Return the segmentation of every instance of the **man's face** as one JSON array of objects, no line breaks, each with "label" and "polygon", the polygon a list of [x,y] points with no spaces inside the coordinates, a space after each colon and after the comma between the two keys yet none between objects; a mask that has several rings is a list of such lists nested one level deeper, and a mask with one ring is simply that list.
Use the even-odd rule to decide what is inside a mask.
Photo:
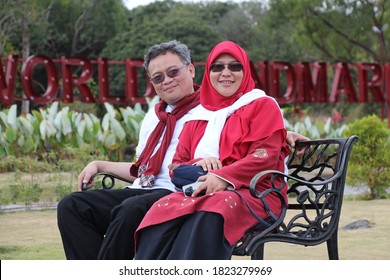
[{"label": "man's face", "polygon": [[[183,63],[178,55],[169,52],[163,55],[160,55],[151,60],[148,68],[151,79],[159,75],[163,75],[164,79],[162,82],[156,84],[152,82],[156,92],[160,98],[169,104],[173,105],[188,95],[194,92],[193,84],[193,80],[195,76],[195,69],[193,64],[188,65],[183,67]],[[173,72],[179,73],[177,77],[169,77],[168,75]],[[180,72],[174,71],[176,70]]]}]

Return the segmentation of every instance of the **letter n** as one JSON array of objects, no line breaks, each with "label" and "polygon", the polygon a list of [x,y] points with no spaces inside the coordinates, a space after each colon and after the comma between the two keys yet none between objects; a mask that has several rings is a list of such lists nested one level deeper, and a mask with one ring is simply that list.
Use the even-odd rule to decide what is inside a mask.
[{"label": "letter n", "polygon": [[[284,104],[292,102],[295,102],[296,96],[295,98],[296,86],[296,76],[294,68],[291,63],[285,62],[270,62],[271,80],[271,96],[276,97],[278,104]],[[282,97],[279,97],[280,93],[280,70],[285,70],[286,78],[286,90]]]}]

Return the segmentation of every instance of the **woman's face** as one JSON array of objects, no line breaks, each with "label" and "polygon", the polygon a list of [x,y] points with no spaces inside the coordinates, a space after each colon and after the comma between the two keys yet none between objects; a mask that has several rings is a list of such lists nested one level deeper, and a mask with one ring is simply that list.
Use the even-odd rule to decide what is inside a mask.
[{"label": "woman's face", "polygon": [[210,80],[212,85],[222,96],[229,97],[236,93],[241,84],[243,77],[243,68],[241,63],[237,61],[234,57],[228,54],[222,54],[216,58],[214,62],[210,65]]}]

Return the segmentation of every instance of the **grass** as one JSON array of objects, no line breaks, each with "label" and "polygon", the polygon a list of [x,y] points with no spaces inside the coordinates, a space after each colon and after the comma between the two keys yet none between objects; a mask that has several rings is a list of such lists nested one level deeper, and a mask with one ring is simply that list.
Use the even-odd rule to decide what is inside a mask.
[{"label": "grass", "polygon": [[[22,172],[14,172],[0,173],[0,205],[19,204],[31,204],[35,202],[48,205],[59,201],[64,196],[70,192],[75,190],[77,182],[77,177],[79,173],[74,171],[70,172],[46,172],[32,173]],[[98,188],[102,188],[101,184],[102,176],[96,178],[95,187]],[[117,180],[115,188],[119,188],[126,184],[124,184]],[[29,193],[28,190],[32,190]]]},{"label": "grass", "polygon": [[[354,260],[390,260],[390,240],[388,236],[390,229],[390,220],[387,215],[390,211],[390,199],[370,201],[362,200],[357,196],[351,195],[345,198],[340,222],[339,241],[339,253],[341,259]],[[45,210],[39,211],[35,210],[10,213],[0,213],[0,260],[64,260],[65,258],[56,221],[56,210]],[[38,185],[42,190],[39,200],[41,204],[57,202],[61,196],[75,188],[78,172],[41,172],[37,173],[15,172],[1,173],[0,180],[0,199],[3,205],[9,203],[13,186],[26,186]],[[325,244],[313,247],[306,247],[282,243],[268,243],[265,247],[265,259],[272,260],[296,260],[309,259],[324,260],[328,258]],[[372,228],[349,231],[343,231],[342,227],[359,219],[366,219],[373,223]],[[248,257],[234,257],[234,259],[248,259]],[[21,200],[17,202],[23,205],[25,201]]]},{"label": "grass", "polygon": [[27,211],[8,213],[4,213],[0,215],[0,223],[1,227],[0,232],[0,259],[5,260],[58,260],[65,259],[59,233],[56,222],[56,210],[44,210],[42,211]]},{"label": "grass", "polygon": [[[13,204],[25,204],[34,202],[35,198],[41,203],[49,203],[59,201],[60,198],[74,189],[77,181],[77,172],[41,172],[37,173],[15,172],[9,172],[7,173],[0,173],[0,202],[2,205]],[[26,190],[31,189],[34,185],[40,192],[36,191],[35,195],[30,192],[30,196],[26,196]]]},{"label": "grass", "polygon": [[[339,251],[340,259],[349,260],[390,260],[390,240],[388,236],[390,229],[390,220],[387,215],[390,211],[390,200],[382,200],[368,201],[356,200],[352,197],[344,201],[340,222],[339,239]],[[0,214],[0,260],[64,260],[65,256],[63,252],[60,236],[56,222],[56,210],[44,210],[40,211],[26,211]],[[309,247],[280,243],[270,243],[265,245],[265,260],[324,260],[328,258],[325,244],[313,247]],[[341,230],[344,226],[359,219],[367,219],[374,225],[370,228],[347,231]],[[250,259],[247,257],[233,257],[233,259]]]}]

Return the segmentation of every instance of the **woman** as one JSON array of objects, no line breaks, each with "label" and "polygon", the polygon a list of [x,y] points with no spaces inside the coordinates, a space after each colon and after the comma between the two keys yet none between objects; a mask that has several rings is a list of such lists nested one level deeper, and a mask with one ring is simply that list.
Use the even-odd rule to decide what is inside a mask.
[{"label": "woman", "polygon": [[[215,46],[208,57],[200,92],[201,105],[211,112],[209,121],[191,121],[186,124],[182,132],[177,150],[173,160],[172,169],[181,164],[193,164],[202,166],[209,173],[198,180],[203,182],[191,197],[186,197],[181,193],[174,193],[156,202],[145,217],[136,233],[136,252],[135,259],[229,259],[234,246],[247,230],[259,223],[249,207],[263,220],[280,214],[280,200],[272,194],[265,202],[266,206],[258,199],[251,196],[248,187],[253,176],[263,170],[272,169],[284,171],[284,159],[289,153],[286,143],[286,132],[279,106],[273,98],[267,96],[260,90],[254,88],[255,84],[251,76],[248,54],[238,45],[230,41],[225,41]],[[258,182],[257,189],[262,191],[271,187],[269,180]],[[207,195],[197,196],[201,191],[205,191]],[[270,211],[265,211],[268,206]]]}]

